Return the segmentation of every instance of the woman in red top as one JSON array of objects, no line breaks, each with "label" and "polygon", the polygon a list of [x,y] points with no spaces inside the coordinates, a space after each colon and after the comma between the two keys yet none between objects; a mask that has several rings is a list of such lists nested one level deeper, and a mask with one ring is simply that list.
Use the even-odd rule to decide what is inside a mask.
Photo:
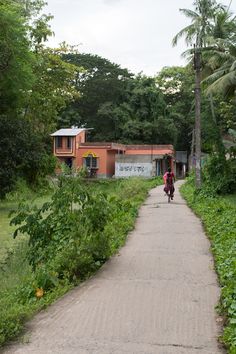
[{"label": "woman in red top", "polygon": [[173,200],[175,188],[174,187],[175,176],[173,172],[172,173],[171,168],[168,168],[167,172],[165,173],[163,177],[165,185],[164,190],[168,196],[168,192],[170,192],[170,196],[172,200]]}]

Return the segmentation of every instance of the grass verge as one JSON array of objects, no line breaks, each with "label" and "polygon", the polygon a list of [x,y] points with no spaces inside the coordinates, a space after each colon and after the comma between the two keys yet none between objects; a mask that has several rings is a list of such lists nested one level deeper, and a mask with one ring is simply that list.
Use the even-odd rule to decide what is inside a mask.
[{"label": "grass verge", "polygon": [[211,246],[215,262],[215,267],[218,274],[219,280],[221,287],[221,297],[218,307],[219,313],[225,317],[225,323],[224,332],[220,340],[225,344],[229,351],[229,354],[236,354],[236,205],[232,201],[235,197],[228,198],[219,196],[215,197],[209,197],[202,191],[198,194],[190,180],[181,187],[181,193],[186,200],[188,204],[201,219],[202,220],[207,234],[211,242]]}]

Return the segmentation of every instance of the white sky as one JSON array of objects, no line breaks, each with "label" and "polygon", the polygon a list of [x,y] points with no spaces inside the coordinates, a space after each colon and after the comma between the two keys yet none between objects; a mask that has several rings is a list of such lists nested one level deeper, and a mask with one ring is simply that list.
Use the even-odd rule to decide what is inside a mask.
[{"label": "white sky", "polygon": [[[187,49],[184,42],[179,43],[177,47],[173,48],[171,42],[174,35],[181,29],[191,23],[179,12],[179,8],[192,8],[193,0],[47,0],[48,4],[44,12],[50,12],[54,17],[51,23],[52,29],[55,33],[55,37],[50,39],[48,45],[56,47],[61,42],[65,41],[71,45],[75,45],[80,44],[79,49],[81,53],[92,53],[103,57],[115,63],[120,64],[122,68],[127,68],[132,72],[138,73],[142,71],[145,75],[154,75],[165,66],[184,65],[185,63],[180,54]],[[236,14],[236,0],[232,0],[231,10]],[[228,5],[231,0],[221,0],[223,4]]]}]

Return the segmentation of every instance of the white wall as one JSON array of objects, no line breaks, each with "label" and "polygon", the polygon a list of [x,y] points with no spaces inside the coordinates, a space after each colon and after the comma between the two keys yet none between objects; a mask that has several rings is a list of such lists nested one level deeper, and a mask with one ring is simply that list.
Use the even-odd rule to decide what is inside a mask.
[{"label": "white wall", "polygon": [[143,162],[116,162],[115,165],[115,176],[118,177],[129,177],[134,176],[151,177],[152,175],[152,164],[151,162],[147,163]]}]

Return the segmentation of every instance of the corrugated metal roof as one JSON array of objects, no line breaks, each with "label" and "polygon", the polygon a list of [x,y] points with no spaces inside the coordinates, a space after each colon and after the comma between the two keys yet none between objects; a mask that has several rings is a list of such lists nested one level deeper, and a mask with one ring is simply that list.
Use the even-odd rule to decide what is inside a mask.
[{"label": "corrugated metal roof", "polygon": [[57,131],[50,135],[53,136],[76,136],[83,131],[87,130],[84,128],[68,128],[66,129],[61,129]]}]

